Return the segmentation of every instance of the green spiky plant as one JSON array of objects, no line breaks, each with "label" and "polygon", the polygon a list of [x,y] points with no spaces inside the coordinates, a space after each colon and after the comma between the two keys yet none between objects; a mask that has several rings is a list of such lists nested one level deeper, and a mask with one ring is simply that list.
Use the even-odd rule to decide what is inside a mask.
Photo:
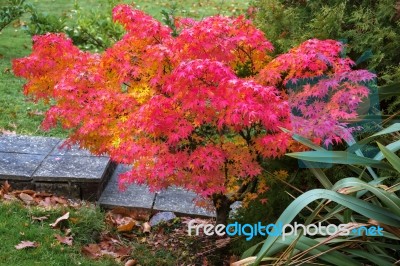
[{"label": "green spiky plant", "polygon": [[[347,224],[349,229],[358,228],[364,226],[378,225],[384,228],[383,236],[376,237],[366,236],[361,236],[351,233],[346,236],[319,236],[309,237],[302,234],[294,235],[285,238],[269,235],[266,240],[257,244],[244,253],[241,260],[234,265],[297,265],[319,265],[323,264],[336,265],[393,265],[399,262],[400,236],[400,200],[398,193],[400,186],[400,158],[395,154],[400,148],[400,141],[397,135],[394,141],[387,145],[377,144],[379,150],[372,159],[364,156],[363,151],[365,147],[377,138],[387,134],[396,134],[400,129],[400,124],[396,123],[391,126],[359,142],[349,141],[349,148],[345,151],[329,151],[293,133],[293,138],[312,149],[313,151],[286,154],[289,156],[303,160],[325,189],[314,189],[304,193],[293,201],[285,210],[275,223],[289,224],[307,207],[311,204],[311,212],[304,221],[304,225],[323,223],[328,224]],[[332,184],[322,169],[316,167],[316,163],[323,163],[344,164],[356,173],[355,177],[349,177]]]}]

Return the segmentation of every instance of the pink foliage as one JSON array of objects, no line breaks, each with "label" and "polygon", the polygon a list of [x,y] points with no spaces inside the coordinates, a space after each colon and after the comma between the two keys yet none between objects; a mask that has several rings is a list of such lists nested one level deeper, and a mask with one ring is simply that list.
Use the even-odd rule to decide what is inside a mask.
[{"label": "pink foliage", "polygon": [[147,183],[154,189],[164,188],[172,184],[186,187],[204,196],[231,191],[240,183],[251,181],[263,172],[259,160],[282,156],[291,146],[290,136],[280,131],[281,127],[290,129],[306,137],[328,144],[341,141],[353,129],[341,120],[357,117],[357,107],[369,92],[364,83],[373,79],[374,75],[364,70],[351,70],[353,63],[350,59],[341,57],[342,44],[332,40],[310,40],[286,53],[273,58],[269,54],[273,48],[262,32],[244,17],[234,18],[215,16],[199,21],[181,19],[176,21],[180,36],[171,37],[171,30],[151,17],[126,5],[119,5],[114,10],[114,20],[125,26],[126,34],[121,40],[101,54],[92,54],[79,51],[64,35],[50,34],[35,37],[32,55],[14,61],[13,68],[16,75],[26,78],[25,93],[37,99],[54,99],[55,103],[46,114],[44,125],[47,129],[60,123],[63,127],[73,129],[69,139],[71,143],[77,143],[97,154],[106,153],[115,161],[134,165],[133,170],[122,175],[120,179],[121,186],[134,182]]}]

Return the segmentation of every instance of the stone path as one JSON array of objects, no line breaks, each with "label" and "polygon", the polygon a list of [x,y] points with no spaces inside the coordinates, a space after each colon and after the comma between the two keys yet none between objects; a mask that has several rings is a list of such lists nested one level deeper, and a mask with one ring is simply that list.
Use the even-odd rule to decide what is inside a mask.
[{"label": "stone path", "polygon": [[169,211],[174,212],[178,215],[186,215],[210,217],[214,217],[216,212],[195,206],[194,201],[196,194],[174,186],[158,193],[151,193],[146,186],[132,185],[124,192],[118,191],[117,178],[119,174],[129,170],[129,166],[115,164],[107,156],[94,156],[87,151],[75,147],[71,149],[61,148],[64,140],[58,138],[42,137],[0,135],[0,184],[6,180],[16,189],[30,189],[55,193],[75,198],[96,201],[103,207],[115,207],[119,206],[138,209],[151,212],[160,211]]}]

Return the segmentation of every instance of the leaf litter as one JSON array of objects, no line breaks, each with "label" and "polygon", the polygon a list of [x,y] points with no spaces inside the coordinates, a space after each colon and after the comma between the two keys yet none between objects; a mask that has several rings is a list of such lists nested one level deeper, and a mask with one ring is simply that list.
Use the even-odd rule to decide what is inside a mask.
[{"label": "leaf litter", "polygon": [[[150,213],[142,210],[135,210],[119,207],[108,211],[105,215],[105,221],[108,226],[101,234],[96,243],[87,244],[81,248],[81,253],[92,259],[107,257],[125,265],[138,265],[132,242],[147,246],[153,254],[162,249],[169,251],[178,258],[177,265],[209,265],[206,257],[212,255],[215,251],[224,249],[230,242],[230,238],[212,237],[202,234],[196,237],[188,236],[187,224],[191,221],[197,224],[213,223],[212,219],[189,218],[183,217],[160,223],[153,227],[149,225]],[[69,199],[49,193],[30,190],[13,190],[7,181],[0,187],[0,200],[4,203],[17,200],[27,208],[37,207],[48,211],[54,209],[78,209],[88,204],[83,201]],[[70,212],[66,211],[52,223],[43,224],[51,227],[56,231],[54,237],[58,244],[73,246],[74,240],[68,221],[74,224],[78,218],[70,217]],[[39,246],[39,242],[25,240],[14,246],[17,250],[29,248],[35,248]],[[31,215],[32,222],[43,222],[49,219],[50,215],[35,216]]]}]

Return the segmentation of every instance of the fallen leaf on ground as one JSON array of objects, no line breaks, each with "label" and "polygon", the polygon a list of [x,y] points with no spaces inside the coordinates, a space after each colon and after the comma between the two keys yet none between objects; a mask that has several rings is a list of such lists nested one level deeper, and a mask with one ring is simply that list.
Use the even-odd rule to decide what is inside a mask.
[{"label": "fallen leaf on ground", "polygon": [[151,225],[147,222],[146,221],[143,225],[143,233],[150,233],[151,229]]},{"label": "fallen leaf on ground", "polygon": [[60,222],[68,219],[69,217],[69,212],[66,213],[62,216],[58,218],[55,222],[50,224],[50,226],[54,228],[57,227]]},{"label": "fallen leaf on ground", "polygon": [[38,192],[34,195],[37,197],[43,197],[43,198],[52,196],[53,194],[45,192]]},{"label": "fallen leaf on ground", "polygon": [[16,135],[16,132],[15,131],[11,131],[4,129],[0,128],[0,133],[4,135]]},{"label": "fallen leaf on ground", "polygon": [[2,186],[1,187],[1,192],[4,194],[8,194],[10,192],[11,188],[11,187],[7,180],[6,180]]},{"label": "fallen leaf on ground", "polygon": [[41,221],[47,220],[49,217],[48,216],[44,216],[38,217],[32,216],[32,220]]},{"label": "fallen leaf on ground", "polygon": [[131,255],[132,249],[131,247],[127,246],[121,246],[117,248],[116,248],[115,252],[117,256],[117,257],[122,258],[126,258]]},{"label": "fallen leaf on ground", "polygon": [[51,197],[51,201],[57,203],[61,204],[66,205],[68,204],[67,200],[61,197],[53,196]]},{"label": "fallen leaf on ground", "polygon": [[14,195],[6,194],[2,197],[6,200],[11,200],[9,201],[13,200],[16,200],[16,197]]},{"label": "fallen leaf on ground", "polygon": [[64,237],[58,234],[55,234],[55,237],[60,243],[65,244],[69,246],[72,246],[73,238],[72,236],[66,236]]},{"label": "fallen leaf on ground", "polygon": [[89,245],[82,247],[81,252],[82,250],[82,253],[90,258],[95,259],[99,258],[101,255],[101,251],[100,247],[96,244],[89,244]]},{"label": "fallen leaf on ground", "polygon": [[132,230],[136,223],[132,218],[128,217],[125,217],[121,219],[117,222],[120,224],[117,228],[117,231],[120,232],[128,232]]},{"label": "fallen leaf on ground", "polygon": [[25,193],[20,193],[18,196],[24,203],[28,205],[32,204],[34,200],[33,197]]},{"label": "fallen leaf on ground", "polygon": [[137,261],[133,259],[131,259],[127,261],[124,266],[135,266],[137,263]]},{"label": "fallen leaf on ground", "polygon": [[36,192],[33,190],[18,190],[13,192],[16,192],[14,193],[18,194],[22,193],[27,194],[31,196],[33,196]]},{"label": "fallen leaf on ground", "polygon": [[34,248],[38,246],[39,245],[35,242],[27,241],[22,241],[17,245],[15,245],[15,247],[18,251],[19,250],[27,248]]},{"label": "fallen leaf on ground", "polygon": [[112,210],[111,211],[112,214],[119,214],[123,216],[127,216],[139,221],[148,221],[150,216],[150,215],[149,211],[143,210],[133,209],[129,209],[122,207],[117,207]]}]

